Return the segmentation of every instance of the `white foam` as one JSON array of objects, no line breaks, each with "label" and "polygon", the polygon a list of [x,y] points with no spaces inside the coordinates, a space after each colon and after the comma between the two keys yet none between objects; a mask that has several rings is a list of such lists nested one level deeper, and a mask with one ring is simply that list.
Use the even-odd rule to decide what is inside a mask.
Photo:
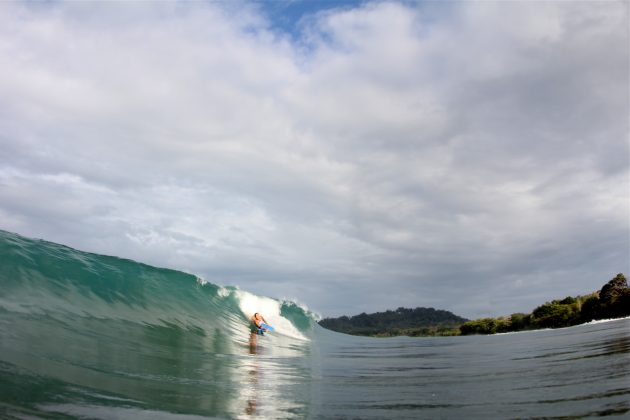
[{"label": "white foam", "polygon": [[219,297],[224,298],[230,295],[230,291],[228,288],[220,286],[217,292],[217,293]]},{"label": "white foam", "polygon": [[589,325],[605,323],[622,320],[628,320],[630,319],[630,315],[629,317],[617,318],[604,319],[596,320],[591,321],[580,325]]},{"label": "white foam", "polygon": [[241,290],[236,290],[235,294],[237,298],[240,309],[247,318],[251,317],[256,313],[260,313],[270,325],[274,327],[276,333],[303,340],[308,340],[289,320],[281,316],[281,302],[271,298],[260,296]]}]

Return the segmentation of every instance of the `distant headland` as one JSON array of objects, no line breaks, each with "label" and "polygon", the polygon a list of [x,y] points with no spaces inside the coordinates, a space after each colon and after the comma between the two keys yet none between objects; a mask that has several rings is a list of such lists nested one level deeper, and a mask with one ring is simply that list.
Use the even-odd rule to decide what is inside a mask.
[{"label": "distant headland", "polygon": [[421,308],[409,309],[400,307],[394,311],[388,311],[369,314],[364,313],[351,317],[343,316],[336,318],[326,318],[318,321],[322,327],[346,334],[369,336],[379,336],[386,337],[403,335],[412,336],[459,335],[459,326],[469,320],[458,316],[448,311],[431,308]]},{"label": "distant headland", "polygon": [[626,317],[630,315],[630,288],[624,275],[619,273],[598,291],[584,296],[568,297],[561,300],[554,300],[539,306],[530,313],[515,313],[511,315],[497,318],[485,318],[474,320],[467,320],[448,311],[431,308],[418,308],[412,309],[402,308],[369,314],[364,313],[351,317],[325,318],[318,322],[322,327],[343,333],[355,335],[387,337],[404,335],[409,336],[443,336],[481,334],[490,334],[572,326],[596,320]]}]

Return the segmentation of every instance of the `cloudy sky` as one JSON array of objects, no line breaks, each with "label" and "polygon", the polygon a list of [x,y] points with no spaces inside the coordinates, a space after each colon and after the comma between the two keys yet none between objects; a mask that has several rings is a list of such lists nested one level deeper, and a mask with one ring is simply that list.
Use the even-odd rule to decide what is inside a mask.
[{"label": "cloudy sky", "polygon": [[270,2],[0,2],[0,229],[65,244],[86,251],[115,255],[196,274],[210,281],[280,298],[292,298],[325,316],[421,306],[446,309],[469,318],[527,312],[547,300],[594,291],[619,272],[630,274],[629,67],[628,3],[623,1],[472,2],[280,1]]}]

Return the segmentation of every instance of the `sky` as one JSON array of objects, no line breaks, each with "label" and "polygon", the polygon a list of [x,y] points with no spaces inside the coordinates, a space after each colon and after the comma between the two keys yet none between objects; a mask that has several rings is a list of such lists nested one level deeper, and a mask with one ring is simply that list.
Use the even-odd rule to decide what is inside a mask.
[{"label": "sky", "polygon": [[0,229],[68,245],[76,249],[121,257],[195,274],[210,282],[295,301],[326,317],[409,307],[435,307],[469,318],[528,312],[546,301],[593,292],[620,272],[630,275],[629,30],[628,1],[433,2],[339,1],[140,2],[0,2]]}]

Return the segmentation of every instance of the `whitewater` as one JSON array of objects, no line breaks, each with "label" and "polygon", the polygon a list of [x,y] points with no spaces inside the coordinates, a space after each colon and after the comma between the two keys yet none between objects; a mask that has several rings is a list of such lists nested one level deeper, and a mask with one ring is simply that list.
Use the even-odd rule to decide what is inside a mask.
[{"label": "whitewater", "polygon": [[[83,252],[65,246],[0,231],[0,418],[52,418],[141,419],[352,418],[585,418],[606,415],[624,417],[630,413],[630,318],[563,329],[494,336],[365,338],[343,335],[318,327],[315,315],[294,302],[257,295],[238,288],[215,285],[187,273],[150,266],[126,259]],[[248,316],[260,311],[277,331],[252,338]]]}]

